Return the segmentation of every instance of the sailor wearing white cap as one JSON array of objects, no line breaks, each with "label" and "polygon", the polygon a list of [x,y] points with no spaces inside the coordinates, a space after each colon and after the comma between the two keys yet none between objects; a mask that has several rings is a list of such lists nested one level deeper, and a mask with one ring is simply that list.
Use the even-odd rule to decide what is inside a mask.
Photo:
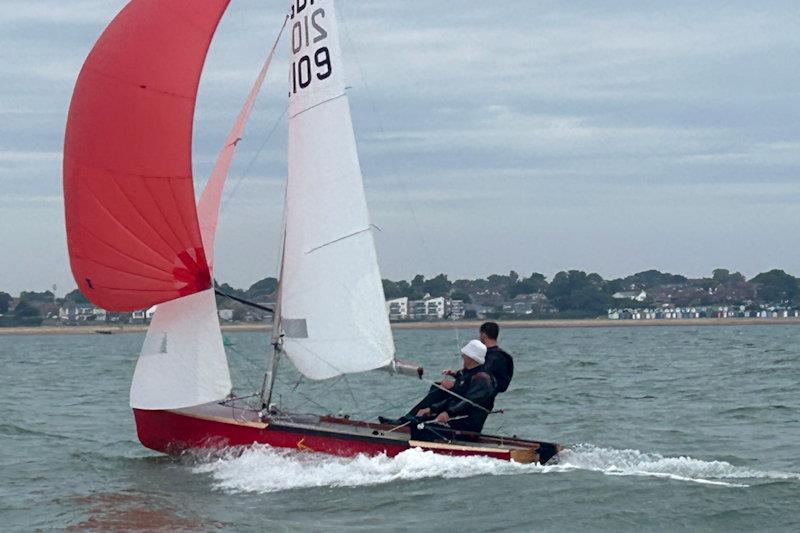
[{"label": "sailor wearing white cap", "polygon": [[[480,340],[470,340],[461,350],[462,356],[471,360],[471,361],[480,365],[484,364],[487,348]],[[465,364],[469,363],[465,359]]]},{"label": "sailor wearing white cap", "polygon": [[461,348],[463,368],[451,374],[456,379],[452,387],[446,388],[439,384],[433,385],[427,396],[406,415],[399,419],[379,418],[382,423],[393,425],[403,425],[415,420],[431,420],[438,424],[447,424],[450,429],[475,432],[480,432],[487,416],[491,412],[495,393],[495,382],[493,377],[485,371],[483,364],[485,360],[487,348],[480,340],[472,340]]}]

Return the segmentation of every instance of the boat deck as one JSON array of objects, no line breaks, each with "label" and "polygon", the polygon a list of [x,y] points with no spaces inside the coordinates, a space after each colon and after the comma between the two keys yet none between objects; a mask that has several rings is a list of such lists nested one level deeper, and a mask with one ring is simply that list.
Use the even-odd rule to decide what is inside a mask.
[{"label": "boat deck", "polygon": [[247,427],[272,433],[299,434],[316,439],[359,441],[393,454],[410,447],[415,447],[441,453],[448,453],[456,455],[483,455],[492,457],[512,459],[519,462],[545,462],[560,451],[560,445],[508,437],[457,431],[454,439],[424,440],[414,440],[408,426],[396,427],[384,424],[353,420],[348,417],[284,412],[272,413],[262,419],[261,412],[237,398],[221,403],[213,403],[171,411],[192,418]]}]

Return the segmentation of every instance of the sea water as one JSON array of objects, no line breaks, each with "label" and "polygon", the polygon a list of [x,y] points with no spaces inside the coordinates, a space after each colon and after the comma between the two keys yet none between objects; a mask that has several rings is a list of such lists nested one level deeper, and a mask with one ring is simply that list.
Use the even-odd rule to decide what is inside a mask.
[{"label": "sea water", "polygon": [[[555,465],[524,465],[477,457],[445,457],[413,449],[396,456],[341,458],[264,446],[171,458],[152,453],[139,445],[128,405],[127,393],[142,334],[0,336],[0,530],[51,529],[85,530],[244,531],[348,530],[363,531],[483,531],[800,530],[800,326],[745,326],[741,327],[675,327],[504,329],[499,343],[515,357],[516,373],[510,389],[496,402],[506,413],[490,417],[486,430],[563,443],[569,448]],[[366,417],[402,414],[428,387],[417,380],[372,373],[316,383],[305,381],[286,362],[281,368],[275,399],[285,409]],[[457,348],[477,333],[468,329],[396,331],[397,352],[402,358],[423,363],[431,376],[459,363]],[[259,389],[269,344],[265,333],[227,333],[226,343],[236,390],[245,395]]]}]

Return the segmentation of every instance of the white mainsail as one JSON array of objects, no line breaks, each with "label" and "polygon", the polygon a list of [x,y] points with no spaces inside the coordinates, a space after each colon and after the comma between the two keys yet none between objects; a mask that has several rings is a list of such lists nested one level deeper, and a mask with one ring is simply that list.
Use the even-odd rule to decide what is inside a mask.
[{"label": "white mainsail", "polygon": [[361,372],[387,366],[393,362],[394,346],[385,306],[380,274],[371,230],[345,86],[333,0],[294,0],[290,15],[290,59],[288,125],[288,180],[286,196],[285,235],[279,305],[284,351],[301,373],[312,379],[324,379],[347,373]]}]

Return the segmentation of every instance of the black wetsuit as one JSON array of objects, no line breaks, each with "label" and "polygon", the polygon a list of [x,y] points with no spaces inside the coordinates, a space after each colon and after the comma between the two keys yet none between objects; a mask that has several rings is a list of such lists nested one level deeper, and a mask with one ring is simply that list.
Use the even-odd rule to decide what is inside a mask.
[{"label": "black wetsuit", "polygon": [[[497,346],[487,348],[484,366],[485,370],[494,378],[496,387],[496,394],[502,393],[507,390],[513,376],[514,368],[513,358],[506,352]],[[492,410],[494,406],[494,395],[491,404]]]},{"label": "black wetsuit", "polygon": [[419,410],[425,408],[431,408],[431,418],[446,411],[451,418],[462,417],[447,423],[450,428],[456,430],[480,432],[493,404],[495,395],[495,383],[491,375],[486,372],[484,365],[480,365],[471,369],[463,369],[456,373],[454,386],[449,390],[471,402],[464,401],[454,395],[432,386],[428,394],[405,416],[414,418]]}]

